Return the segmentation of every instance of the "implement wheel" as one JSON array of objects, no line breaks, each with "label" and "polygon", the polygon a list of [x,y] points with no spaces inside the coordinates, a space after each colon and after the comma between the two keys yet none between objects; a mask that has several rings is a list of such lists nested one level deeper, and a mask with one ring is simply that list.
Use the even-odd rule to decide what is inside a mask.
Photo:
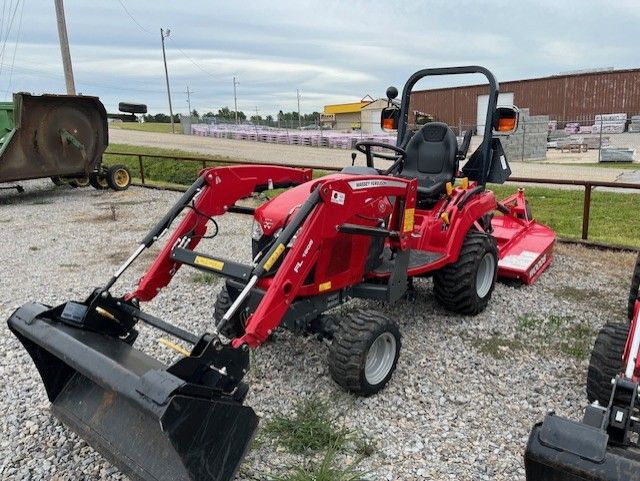
[{"label": "implement wheel", "polygon": [[594,346],[591,354],[587,376],[587,397],[590,402],[598,401],[601,405],[606,406],[609,404],[612,388],[611,380],[617,375],[624,371],[623,354],[629,332],[629,326],[624,324],[608,323],[601,329],[596,338]]},{"label": "implement wheel", "polygon": [[375,310],[353,312],[337,320],[332,343],[329,349],[328,364],[330,374],[334,381],[344,388],[356,394],[366,396],[374,394],[381,390],[387,383],[395,370],[401,347],[401,338],[399,328],[395,322]]},{"label": "implement wheel", "polygon": [[467,234],[462,246],[458,260],[436,272],[434,276],[434,293],[437,300],[448,310],[467,315],[476,315],[485,309],[492,295],[497,277],[498,265],[498,252],[495,239],[489,234],[471,229]]},{"label": "implement wheel", "polygon": [[126,166],[121,164],[117,164],[108,168],[107,175],[106,177],[109,187],[116,191],[122,191],[127,189],[131,184],[131,175],[129,170]]},{"label": "implement wheel", "polygon": [[88,176],[83,176],[81,177],[76,177],[72,179],[69,181],[69,185],[74,188],[81,188],[86,187],[90,185],[90,180]]},{"label": "implement wheel", "polygon": [[629,296],[628,307],[628,319],[631,321],[633,317],[635,306],[636,301],[640,299],[640,254],[637,259],[632,279],[631,287]]},{"label": "implement wheel", "polygon": [[98,172],[92,172],[89,177],[89,181],[91,186],[98,190],[105,190],[109,188],[109,184],[107,180],[106,173],[102,171]]},{"label": "implement wheel", "polygon": [[57,186],[61,186],[66,184],[66,183],[61,177],[57,176],[50,178],[53,183]]}]

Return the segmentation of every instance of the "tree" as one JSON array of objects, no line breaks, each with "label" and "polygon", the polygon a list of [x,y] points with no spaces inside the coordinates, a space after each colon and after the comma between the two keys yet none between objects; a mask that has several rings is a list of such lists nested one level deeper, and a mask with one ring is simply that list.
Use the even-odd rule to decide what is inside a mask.
[{"label": "tree", "polygon": [[199,118],[200,117],[198,111],[195,109],[193,109],[191,113],[191,115],[197,118]]}]

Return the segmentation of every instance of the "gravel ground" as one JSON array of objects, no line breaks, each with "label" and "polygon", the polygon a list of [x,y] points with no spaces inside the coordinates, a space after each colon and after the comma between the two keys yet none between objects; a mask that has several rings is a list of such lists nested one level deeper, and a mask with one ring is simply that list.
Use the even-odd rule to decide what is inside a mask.
[{"label": "gravel ground", "polygon": [[[577,419],[585,404],[584,383],[587,353],[596,330],[607,320],[624,320],[625,302],[634,256],[559,245],[553,266],[533,288],[498,283],[488,310],[473,319],[448,314],[435,303],[430,280],[416,281],[417,300],[377,308],[400,321],[404,342],[398,368],[389,386],[378,395],[361,400],[345,393],[331,381],[325,364],[326,348],[321,342],[278,332],[272,341],[255,352],[253,367],[247,379],[252,387],[247,401],[265,421],[277,414],[292,412],[296,400],[314,396],[329,401],[331,411],[346,427],[355,429],[375,445],[375,451],[360,464],[372,480],[524,480],[522,455],[530,428],[550,409]],[[179,194],[134,188],[122,193],[98,192],[92,189],[53,188],[47,181],[31,181],[22,195],[0,190],[0,236],[3,240],[0,267],[0,315],[4,320],[22,303],[33,300],[54,304],[87,296],[91,289],[107,278]],[[17,340],[5,328],[0,341],[0,479],[114,480],[126,479],[89,446],[52,417],[38,373]],[[180,271],[171,285],[145,309],[198,333],[208,329],[219,282],[203,283],[187,268]],[[249,454],[241,468],[239,480],[263,480],[305,460],[283,452],[275,440],[263,439]],[[209,241],[200,250],[224,252],[229,257],[248,260],[250,223],[245,217],[230,215],[221,218],[216,247]],[[167,363],[175,354],[159,345],[157,332],[142,326],[139,346]],[[120,293],[134,286],[153,253],[148,254],[123,280]],[[345,463],[358,456],[353,448],[340,455]],[[341,309],[354,309],[371,303],[354,302]]]},{"label": "gravel ground", "polygon": [[[351,164],[350,151],[339,149],[322,148],[225,139],[128,130],[112,128],[109,133],[111,143],[116,143],[176,149],[202,154],[227,156],[234,159],[244,159],[269,163],[292,164],[305,164],[317,166],[334,166],[341,167]],[[546,178],[561,179],[574,178],[583,180],[616,181],[618,177],[628,171],[623,169],[580,166],[574,166],[569,163],[559,164],[535,162],[521,162],[511,158],[510,165],[514,176],[536,178]],[[557,154],[553,151],[549,151],[549,162],[594,162],[593,150],[584,158],[569,154]],[[358,163],[364,164],[363,154],[358,154]]]}]

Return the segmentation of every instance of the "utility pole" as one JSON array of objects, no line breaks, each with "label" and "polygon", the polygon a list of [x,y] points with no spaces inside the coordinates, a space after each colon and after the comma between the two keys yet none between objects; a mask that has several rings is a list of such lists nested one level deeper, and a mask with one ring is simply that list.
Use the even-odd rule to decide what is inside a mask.
[{"label": "utility pole", "polygon": [[298,117],[299,129],[301,129],[301,125],[300,106],[300,93],[298,88],[297,90],[297,99],[298,113]]},{"label": "utility pole", "polygon": [[190,94],[195,93],[194,91],[190,91],[188,84],[185,92],[187,96],[188,110],[189,108],[188,115],[191,116],[192,114],[190,99]]},{"label": "utility pole", "polygon": [[54,0],[57,20],[57,25],[64,72],[67,94],[72,95],[76,95],[74,79],[73,75],[71,58],[64,11],[63,0]]},{"label": "utility pole", "polygon": [[238,117],[237,98],[237,90],[236,88],[239,83],[236,79],[235,75],[233,78],[234,102],[235,120],[236,126],[238,123]]},{"label": "utility pole", "polygon": [[175,133],[175,128],[172,107],[169,79],[167,65],[165,49],[165,41],[164,43],[165,38],[169,37],[171,31],[167,28],[166,35],[162,28],[160,29],[161,37],[162,49],[164,65],[166,81],[168,98],[169,104],[170,118],[172,130],[172,133]]}]

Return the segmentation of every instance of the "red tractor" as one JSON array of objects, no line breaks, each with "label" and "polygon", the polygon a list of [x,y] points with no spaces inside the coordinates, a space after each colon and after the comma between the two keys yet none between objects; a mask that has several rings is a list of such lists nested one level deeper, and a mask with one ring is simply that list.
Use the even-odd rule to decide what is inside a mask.
[{"label": "red tractor", "polygon": [[[342,172],[312,180],[311,170],[274,166],[217,167],[206,170],[153,229],[110,281],[82,302],[69,302],[53,308],[35,302],[21,307],[8,319],[9,327],[29,351],[41,374],[55,413],[128,474],[144,480],[231,480],[259,422],[252,409],[242,405],[249,386],[241,381],[248,368],[249,349],[258,347],[280,326],[297,333],[313,333],[330,341],[329,370],[336,383],[355,393],[368,396],[382,389],[391,377],[400,353],[401,337],[397,322],[374,310],[361,310],[339,317],[326,312],[354,297],[394,303],[405,295],[414,278],[433,277],[435,296],[446,309],[468,315],[479,314],[488,304],[498,275],[533,283],[551,261],[555,236],[549,229],[533,221],[522,190],[500,203],[486,186],[487,182],[503,183],[511,174],[498,134],[508,134],[517,128],[517,109],[497,107],[498,85],[492,74],[481,66],[420,70],[407,81],[399,106],[395,104],[397,89],[388,89],[389,107],[383,110],[381,126],[398,130],[396,146],[362,141],[355,147],[366,156],[366,166],[347,166]],[[483,73],[488,80],[489,98],[483,141],[461,170],[458,164],[466,158],[470,133],[461,148],[448,125],[431,121],[412,132],[408,122],[411,90],[418,80],[429,75]],[[217,299],[212,331],[198,336],[140,310],[140,303],[151,300],[184,264],[228,279]],[[253,262],[244,264],[194,251],[202,237],[217,235],[216,217],[231,212],[253,217]],[[134,348],[139,320],[194,346],[167,368]],[[134,260],[165,233],[182,210],[187,212],[134,292],[118,296],[112,294],[113,285]],[[238,200],[273,187],[294,187],[255,209],[236,205]],[[391,161],[384,169],[374,165],[376,157]]]},{"label": "red tractor", "polygon": [[550,414],[540,423],[535,426],[530,436],[525,455],[527,481],[623,481],[640,480],[640,383],[640,254],[637,259],[632,279],[628,307],[628,316],[630,323],[608,323],[599,331],[590,359],[586,386],[588,399],[592,404],[587,407],[582,422],[576,422]]}]

